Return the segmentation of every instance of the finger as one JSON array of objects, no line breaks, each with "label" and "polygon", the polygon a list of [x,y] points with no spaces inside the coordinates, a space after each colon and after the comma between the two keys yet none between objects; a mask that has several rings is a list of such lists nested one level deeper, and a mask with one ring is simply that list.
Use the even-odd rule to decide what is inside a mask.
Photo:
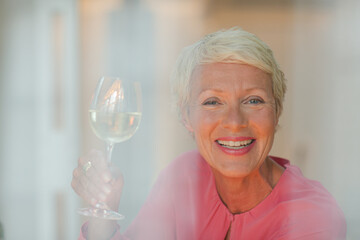
[{"label": "finger", "polygon": [[110,182],[113,177],[109,168],[109,165],[106,160],[103,153],[99,151],[94,151],[89,158],[90,158],[90,161],[93,161],[94,169],[101,174],[100,175],[100,176],[104,182]]},{"label": "finger", "polygon": [[98,165],[98,162],[103,162],[105,158],[104,157],[102,152],[98,150],[94,149],[92,149],[85,155],[79,158],[78,163],[78,165],[83,165],[87,163],[85,162],[91,161],[94,165]]},{"label": "finger", "polygon": [[84,172],[84,174],[79,174],[79,179],[82,184],[83,184],[84,188],[85,188],[89,186],[93,187],[89,190],[96,188],[97,188],[98,193],[102,192],[106,194],[106,195],[110,193],[111,191],[111,187],[110,182],[112,178],[111,179],[111,174],[109,169],[108,168],[104,169],[98,169],[97,170],[95,166],[90,168],[89,168],[87,172]]},{"label": "finger", "polygon": [[[93,206],[99,202],[111,202],[118,203],[120,199],[123,182],[123,178],[112,177],[109,167],[104,158],[103,153],[97,150],[92,150],[86,155],[78,159],[78,166],[73,172],[73,177],[72,186],[75,192],[87,202]],[[115,174],[116,177],[119,174]]]},{"label": "finger", "polygon": [[98,201],[97,199],[92,197],[88,192],[84,191],[84,189],[81,185],[79,181],[73,179],[73,182],[72,180],[71,185],[74,191],[84,200],[89,204],[93,206],[95,206],[96,205]]},{"label": "finger", "polygon": [[108,194],[112,191],[112,187],[109,183],[105,183],[101,178],[101,173],[100,175],[93,169],[89,168],[88,172],[85,173],[82,167],[83,166],[78,166],[73,172],[73,182],[77,184],[72,184],[78,188],[74,189],[80,196],[85,198],[85,195],[89,195],[93,198],[100,200],[105,200]]},{"label": "finger", "polygon": [[111,168],[111,172],[114,177],[112,179],[109,183],[110,183],[112,187],[118,189],[122,189],[124,182],[123,174],[122,173],[119,168],[112,166]]},{"label": "finger", "polygon": [[106,201],[107,197],[107,196],[111,191],[111,187],[108,187],[109,190],[106,192],[102,189],[104,189],[102,185],[97,182],[93,182],[91,181],[87,178],[83,176],[81,177],[80,177],[78,183],[78,187],[79,191],[84,197],[97,200],[98,201]]},{"label": "finger", "polygon": [[119,203],[121,198],[123,185],[124,185],[123,175],[119,173],[118,177],[113,179],[110,183],[112,187],[112,191],[109,195],[108,197],[107,204],[112,210],[117,211],[119,206]]},{"label": "finger", "polygon": [[[101,152],[97,150],[91,150],[86,156],[79,158],[79,166],[83,166],[84,171],[90,178],[95,175],[100,175],[100,179],[101,177],[104,182],[109,182],[112,178],[111,173],[102,153],[103,152]],[[89,161],[91,166],[89,168]]]},{"label": "finger", "polygon": [[103,152],[100,151],[95,149],[93,149],[86,155],[86,159],[87,157],[89,162],[90,160],[94,166],[95,167],[99,169],[106,168],[107,168],[107,163],[106,158]]}]

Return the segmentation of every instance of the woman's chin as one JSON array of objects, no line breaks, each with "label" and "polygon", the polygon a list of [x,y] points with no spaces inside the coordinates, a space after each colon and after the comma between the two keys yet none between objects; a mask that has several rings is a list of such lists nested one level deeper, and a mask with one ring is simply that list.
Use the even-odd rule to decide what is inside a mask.
[{"label": "woman's chin", "polygon": [[233,178],[244,178],[250,175],[254,170],[255,169],[250,166],[241,166],[232,164],[230,165],[225,165],[214,167],[212,167],[215,172],[216,172],[224,177]]}]

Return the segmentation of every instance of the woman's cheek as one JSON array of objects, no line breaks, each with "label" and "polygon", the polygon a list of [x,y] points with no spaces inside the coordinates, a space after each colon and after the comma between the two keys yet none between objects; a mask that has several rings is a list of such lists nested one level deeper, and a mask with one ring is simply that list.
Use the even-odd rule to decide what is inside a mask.
[{"label": "woman's cheek", "polygon": [[218,112],[209,110],[199,109],[194,113],[194,121],[198,127],[201,127],[205,125],[211,124],[217,121],[218,117]]},{"label": "woman's cheek", "polygon": [[277,124],[275,112],[274,114],[273,110],[269,109],[269,110],[262,111],[256,114],[253,114],[251,120],[254,123],[259,127],[260,127],[267,132],[271,133],[275,131],[276,124]]}]

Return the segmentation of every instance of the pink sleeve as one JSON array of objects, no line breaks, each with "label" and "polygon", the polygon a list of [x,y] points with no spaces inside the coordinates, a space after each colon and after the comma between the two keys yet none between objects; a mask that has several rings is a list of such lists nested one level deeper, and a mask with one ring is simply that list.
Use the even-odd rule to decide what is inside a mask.
[{"label": "pink sleeve", "polygon": [[301,211],[296,211],[292,217],[288,220],[286,226],[282,226],[281,230],[278,233],[276,239],[283,240],[342,240],[346,239],[346,221],[344,216],[339,208],[334,204],[326,204],[325,202],[326,207],[324,208],[319,207],[315,208],[304,206],[302,206]]},{"label": "pink sleeve", "polygon": [[335,227],[331,229],[329,228],[321,228],[317,229],[312,226],[308,228],[312,229],[312,231],[307,230],[299,233],[299,229],[295,230],[291,229],[287,233],[282,235],[275,238],[277,240],[345,240],[346,238],[346,225],[342,224],[338,226],[333,226]]},{"label": "pink sleeve", "polygon": [[175,233],[175,219],[174,208],[172,199],[173,197],[171,187],[172,186],[171,179],[169,172],[163,171],[158,178],[149,195],[146,201],[140,210],[134,221],[133,221],[124,234],[128,239],[135,240],[141,240],[145,239],[150,240],[171,240],[176,238]]}]

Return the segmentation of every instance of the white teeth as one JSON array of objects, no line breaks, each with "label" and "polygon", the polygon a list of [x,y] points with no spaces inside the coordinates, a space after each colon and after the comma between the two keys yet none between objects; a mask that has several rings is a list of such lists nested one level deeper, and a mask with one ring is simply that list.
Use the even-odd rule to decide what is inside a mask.
[{"label": "white teeth", "polygon": [[217,140],[218,143],[225,147],[236,148],[242,148],[252,143],[253,141],[251,138],[250,140],[240,141],[229,141]]}]

